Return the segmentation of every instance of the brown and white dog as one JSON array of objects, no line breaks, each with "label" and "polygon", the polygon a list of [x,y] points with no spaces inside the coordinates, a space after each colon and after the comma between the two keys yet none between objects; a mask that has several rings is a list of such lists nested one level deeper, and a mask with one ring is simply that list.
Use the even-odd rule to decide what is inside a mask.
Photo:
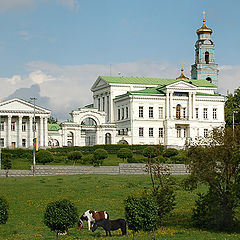
[{"label": "brown and white dog", "polygon": [[83,227],[83,223],[86,219],[88,222],[88,229],[90,232],[91,225],[97,221],[103,219],[109,219],[109,214],[105,211],[98,211],[88,210],[84,213],[83,213],[79,220],[78,225],[79,230]]}]

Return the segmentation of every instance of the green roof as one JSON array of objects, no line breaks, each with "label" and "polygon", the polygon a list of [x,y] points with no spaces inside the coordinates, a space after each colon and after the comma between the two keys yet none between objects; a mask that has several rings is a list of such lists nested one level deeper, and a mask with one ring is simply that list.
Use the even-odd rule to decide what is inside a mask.
[{"label": "green roof", "polygon": [[220,94],[211,94],[198,92],[197,91],[196,95],[201,96],[223,96]]},{"label": "green roof", "polygon": [[194,85],[198,87],[216,87],[215,85],[206,80],[202,80],[188,79],[190,80],[184,79],[168,79],[154,78],[134,77],[122,77],[104,76],[100,76],[102,79],[109,83],[129,84],[135,84],[152,85],[156,85],[160,87],[166,86],[170,84],[172,84],[179,81],[183,81]]},{"label": "green roof", "polygon": [[59,124],[54,124],[56,123],[52,124],[48,124],[48,131],[57,131],[62,128],[60,126]]}]

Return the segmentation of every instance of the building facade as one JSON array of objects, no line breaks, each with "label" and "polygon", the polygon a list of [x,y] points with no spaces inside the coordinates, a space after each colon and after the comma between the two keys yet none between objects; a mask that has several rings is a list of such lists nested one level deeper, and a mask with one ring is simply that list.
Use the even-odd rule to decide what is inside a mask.
[{"label": "building facade", "polygon": [[[116,144],[120,142],[127,144],[161,144],[169,147],[182,148],[188,140],[200,137],[206,137],[211,130],[216,127],[224,126],[224,110],[225,98],[217,93],[218,71],[214,56],[214,45],[211,39],[212,30],[206,27],[205,18],[202,27],[197,30],[198,39],[195,46],[195,63],[192,67],[190,80],[183,75],[183,68],[180,76],[175,79],[132,77],[99,76],[92,86],[93,104],[71,111],[71,120],[60,124],[49,124],[47,129],[47,120],[50,115],[50,111],[36,106],[37,131],[40,147],[85,146],[100,144]],[[1,140],[4,147],[31,147],[33,133],[32,129],[33,105],[17,99],[0,103],[0,113],[3,119]],[[26,133],[23,129],[27,129]]]}]

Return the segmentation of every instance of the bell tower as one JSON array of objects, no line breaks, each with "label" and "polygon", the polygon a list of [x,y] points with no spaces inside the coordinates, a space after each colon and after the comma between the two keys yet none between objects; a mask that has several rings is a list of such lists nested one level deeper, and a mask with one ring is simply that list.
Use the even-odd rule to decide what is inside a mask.
[{"label": "bell tower", "polygon": [[218,65],[216,64],[215,63],[214,48],[214,44],[212,40],[211,39],[212,29],[208,28],[205,23],[205,10],[203,13],[204,17],[203,18],[203,24],[201,28],[196,31],[198,38],[195,45],[195,64],[192,65],[191,72],[191,77],[192,79],[203,80],[207,80],[212,83],[218,86],[218,74],[219,70],[217,69]]}]

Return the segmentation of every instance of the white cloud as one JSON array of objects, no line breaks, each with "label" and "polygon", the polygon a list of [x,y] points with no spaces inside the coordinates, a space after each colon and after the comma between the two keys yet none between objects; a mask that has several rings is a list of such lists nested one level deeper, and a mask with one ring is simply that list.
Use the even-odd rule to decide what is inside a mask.
[{"label": "white cloud", "polygon": [[17,82],[21,81],[21,76],[19,75],[14,75],[13,77],[5,79],[8,81],[6,82],[8,82],[12,85],[16,85]]},{"label": "white cloud", "polygon": [[35,0],[0,0],[0,12],[1,12],[12,9],[22,9],[27,7],[31,7],[34,4]]},{"label": "white cloud", "polygon": [[29,78],[32,82],[37,84],[41,84],[45,82],[56,80],[57,79],[51,76],[46,74],[40,70],[36,70],[38,71],[31,72],[29,75]]}]

